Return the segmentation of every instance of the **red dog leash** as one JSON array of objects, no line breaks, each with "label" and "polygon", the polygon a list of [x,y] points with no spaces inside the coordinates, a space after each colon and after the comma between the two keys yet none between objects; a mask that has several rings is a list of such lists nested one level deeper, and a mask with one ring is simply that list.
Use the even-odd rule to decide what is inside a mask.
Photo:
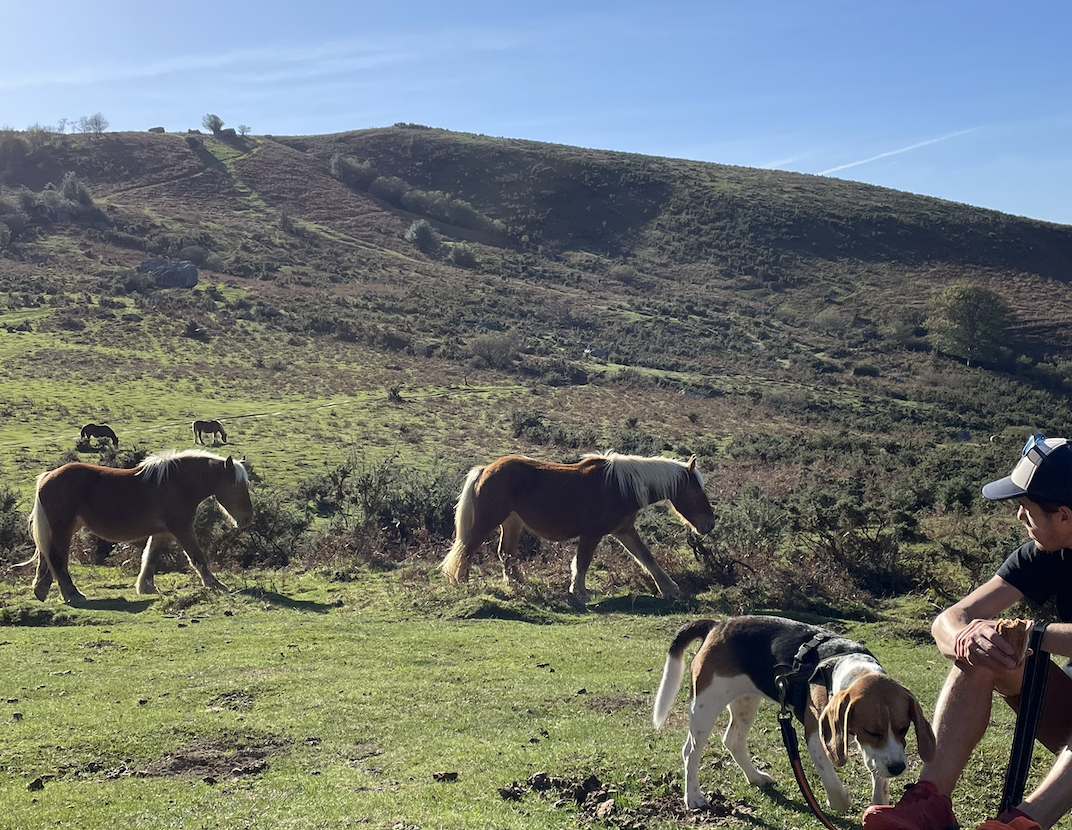
[{"label": "red dog leash", "polygon": [[828,830],[843,830],[835,825],[827,818],[807,781],[802,766],[797,737],[792,721],[793,716],[791,711],[784,707],[778,715],[782,737],[795,778],[802,796],[811,809],[818,820]]}]

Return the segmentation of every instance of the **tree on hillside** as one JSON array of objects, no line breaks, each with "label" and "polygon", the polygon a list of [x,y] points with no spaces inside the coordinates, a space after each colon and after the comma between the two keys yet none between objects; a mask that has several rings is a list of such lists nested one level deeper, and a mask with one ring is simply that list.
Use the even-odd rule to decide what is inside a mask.
[{"label": "tree on hillside", "polygon": [[202,126],[214,134],[218,134],[222,129],[224,125],[224,120],[217,115],[209,113],[204,116],[202,120]]},{"label": "tree on hillside", "polygon": [[84,116],[79,118],[77,125],[79,131],[86,134],[100,135],[107,130],[109,126],[109,122],[100,112],[88,117]]},{"label": "tree on hillside", "polygon": [[965,359],[967,364],[992,362],[999,359],[1007,350],[1007,333],[1016,320],[1013,310],[1004,298],[989,289],[964,283],[957,283],[947,288],[937,299],[927,325],[931,344],[940,351]]},{"label": "tree on hillside", "polygon": [[237,130],[240,136],[244,136],[248,135],[251,131],[250,127],[244,124],[240,124]]}]

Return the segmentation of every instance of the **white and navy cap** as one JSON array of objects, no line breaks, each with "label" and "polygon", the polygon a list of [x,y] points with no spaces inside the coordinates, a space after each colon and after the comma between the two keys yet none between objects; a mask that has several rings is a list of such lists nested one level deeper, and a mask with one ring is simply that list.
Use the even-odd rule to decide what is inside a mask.
[{"label": "white and navy cap", "polygon": [[1065,438],[1047,438],[1041,433],[1036,433],[1026,442],[1021,458],[1009,476],[990,483],[984,486],[982,492],[987,499],[1002,500],[1024,497],[1037,501],[1052,502],[1072,507],[1072,447]]}]

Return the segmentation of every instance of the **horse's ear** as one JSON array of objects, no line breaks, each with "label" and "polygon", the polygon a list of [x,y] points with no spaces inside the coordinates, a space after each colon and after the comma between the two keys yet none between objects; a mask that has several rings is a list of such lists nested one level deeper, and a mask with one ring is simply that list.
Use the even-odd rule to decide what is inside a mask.
[{"label": "horse's ear", "polygon": [[225,461],[225,470],[234,470],[234,461],[232,456],[228,456]]},{"label": "horse's ear", "polygon": [[687,469],[690,473],[695,469],[696,461],[696,456],[692,455],[687,463]]}]

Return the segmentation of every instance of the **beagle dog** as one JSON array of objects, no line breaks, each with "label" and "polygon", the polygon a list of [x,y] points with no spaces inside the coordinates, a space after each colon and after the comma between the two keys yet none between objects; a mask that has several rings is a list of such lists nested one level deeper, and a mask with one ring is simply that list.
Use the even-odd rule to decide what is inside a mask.
[{"label": "beagle dog", "polygon": [[698,620],[683,626],[672,640],[654,705],[653,722],[656,730],[664,724],[684,677],[684,651],[695,639],[704,641],[691,663],[692,685],[688,734],[682,750],[685,772],[685,803],[692,810],[708,804],[697,782],[700,756],[722,709],[727,707],[731,716],[722,741],[750,784],[763,787],[774,780],[753,765],[746,740],[763,698],[791,707],[794,717],[803,723],[807,748],[824,785],[830,808],[844,814],[852,807],[849,794],[833,767],[845,765],[851,743],[859,747],[873,783],[872,804],[888,804],[888,778],[900,775],[907,766],[905,743],[909,727],[914,725],[919,753],[925,762],[935,757],[935,736],[915,696],[889,676],[867,648],[823,628],[775,616],[741,616],[718,621]]}]

